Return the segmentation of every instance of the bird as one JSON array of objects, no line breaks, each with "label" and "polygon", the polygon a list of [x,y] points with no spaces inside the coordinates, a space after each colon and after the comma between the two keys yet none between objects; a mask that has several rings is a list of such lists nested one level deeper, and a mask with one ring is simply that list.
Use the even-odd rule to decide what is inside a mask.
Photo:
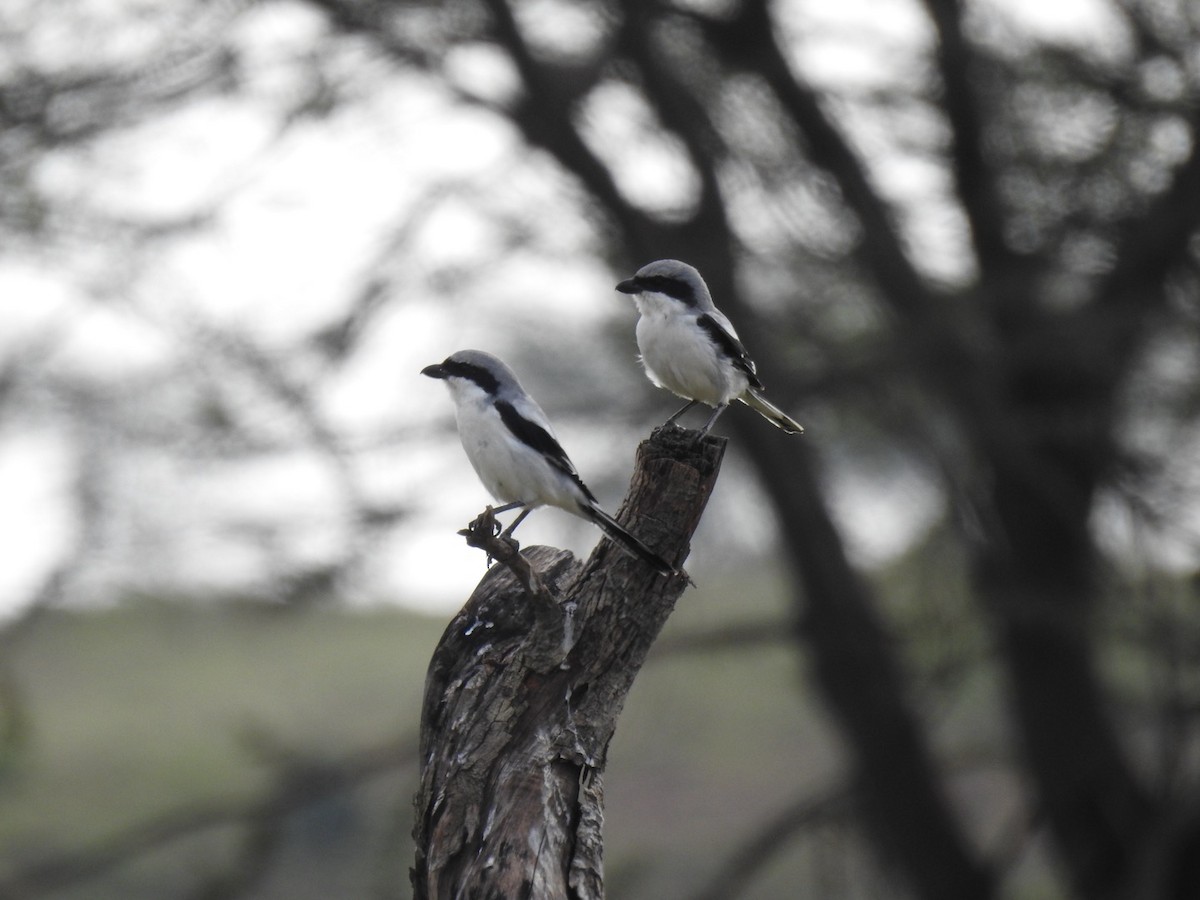
[{"label": "bird", "polygon": [[642,266],[633,277],[616,284],[616,290],[634,297],[640,316],[635,330],[641,361],[649,379],[656,385],[690,401],[663,424],[674,425],[681,416],[699,402],[715,408],[700,433],[705,435],[732,401],[740,401],[789,434],[803,433],[803,427],[762,396],[763,387],[754,364],[728,318],[715,305],[705,282],[696,268],[676,259],[660,259]]},{"label": "bird", "polygon": [[501,535],[509,537],[530,512],[541,506],[555,506],[595,524],[613,541],[663,575],[674,575],[677,571],[605,512],[578,475],[577,470],[559,443],[544,411],[522,387],[511,368],[494,355],[478,350],[462,350],[451,354],[442,362],[424,367],[420,374],[444,381],[455,404],[457,427],[463,449],[484,487],[497,500],[504,504],[493,511],[500,512],[521,508],[521,512]]}]

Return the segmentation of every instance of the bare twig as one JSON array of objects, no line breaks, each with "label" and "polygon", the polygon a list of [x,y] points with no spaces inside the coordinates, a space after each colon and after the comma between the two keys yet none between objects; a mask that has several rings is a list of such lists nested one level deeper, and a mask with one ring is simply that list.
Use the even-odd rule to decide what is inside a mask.
[{"label": "bare twig", "polygon": [[520,553],[520,544],[512,537],[500,534],[493,507],[489,505],[481,514],[458,533],[464,536],[468,545],[486,552],[490,563],[493,559],[506,566],[511,570],[528,594],[539,601],[553,604],[554,600],[528,562]]}]

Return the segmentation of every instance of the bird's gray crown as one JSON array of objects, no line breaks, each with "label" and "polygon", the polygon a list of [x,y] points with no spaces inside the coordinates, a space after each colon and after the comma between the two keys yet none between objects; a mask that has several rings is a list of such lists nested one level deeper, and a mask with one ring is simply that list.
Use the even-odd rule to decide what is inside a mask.
[{"label": "bird's gray crown", "polygon": [[712,301],[706,285],[699,273],[693,266],[675,259],[664,259],[651,262],[640,268],[632,278],[619,284],[618,289],[625,293],[656,292],[673,298],[688,306],[705,310],[712,309]]},{"label": "bird's gray crown", "polygon": [[472,381],[488,394],[494,396],[506,391],[520,391],[519,383],[511,369],[502,361],[489,353],[477,350],[461,350],[450,355],[442,363],[426,367],[422,372],[431,377],[442,379],[453,377],[462,378]]}]

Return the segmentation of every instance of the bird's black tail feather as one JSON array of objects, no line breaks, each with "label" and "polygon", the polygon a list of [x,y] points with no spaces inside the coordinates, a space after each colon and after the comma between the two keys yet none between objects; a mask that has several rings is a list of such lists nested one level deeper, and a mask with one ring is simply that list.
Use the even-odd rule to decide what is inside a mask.
[{"label": "bird's black tail feather", "polygon": [[587,516],[609,537],[631,554],[647,563],[661,575],[669,575],[676,574],[676,570],[658,555],[648,548],[609,515],[595,505],[587,508]]}]

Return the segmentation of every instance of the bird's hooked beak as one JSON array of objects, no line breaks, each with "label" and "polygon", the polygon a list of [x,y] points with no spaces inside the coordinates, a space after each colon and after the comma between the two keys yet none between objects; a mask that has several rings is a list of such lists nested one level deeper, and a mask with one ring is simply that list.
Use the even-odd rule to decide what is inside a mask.
[{"label": "bird's hooked beak", "polygon": [[617,291],[627,294],[637,294],[641,292],[641,288],[635,283],[635,279],[631,278],[620,282],[616,286]]},{"label": "bird's hooked beak", "polygon": [[420,374],[437,379],[445,379],[447,374],[442,364],[432,364],[422,369]]}]

